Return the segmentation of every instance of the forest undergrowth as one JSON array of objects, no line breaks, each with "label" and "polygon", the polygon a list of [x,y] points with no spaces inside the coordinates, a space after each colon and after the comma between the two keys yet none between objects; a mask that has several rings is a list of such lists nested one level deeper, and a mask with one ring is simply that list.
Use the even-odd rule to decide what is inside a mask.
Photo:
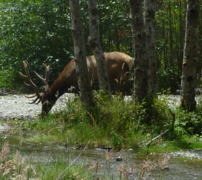
[{"label": "forest undergrowth", "polygon": [[[26,140],[30,142],[38,142],[46,144],[54,143],[63,144],[67,144],[71,146],[83,146],[90,140],[89,146],[93,147],[106,146],[112,146],[117,149],[128,148],[133,148],[134,151],[142,151],[147,150],[146,144],[152,139],[158,136],[162,138],[158,141],[164,142],[164,150],[171,146],[172,146],[174,152],[182,148],[193,149],[201,147],[202,125],[202,104],[199,102],[197,110],[193,112],[184,111],[178,107],[174,109],[169,108],[166,102],[166,99],[154,99],[153,105],[147,106],[146,102],[139,104],[135,104],[133,100],[126,100],[119,94],[112,96],[94,91],[94,99],[96,103],[96,107],[90,112],[85,111],[82,107],[79,97],[77,97],[73,100],[67,100],[66,105],[66,110],[52,114],[48,114],[45,118],[39,117],[32,121],[14,120],[10,121],[9,124],[18,128],[14,132],[26,134]],[[162,149],[156,148],[157,140],[150,142],[151,147],[150,147],[161,153]]]}]

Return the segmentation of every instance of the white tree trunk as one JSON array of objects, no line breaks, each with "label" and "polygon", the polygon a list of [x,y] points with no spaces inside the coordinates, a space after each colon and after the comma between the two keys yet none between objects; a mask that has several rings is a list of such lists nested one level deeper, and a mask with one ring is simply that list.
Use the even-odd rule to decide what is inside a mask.
[{"label": "white tree trunk", "polygon": [[199,20],[200,4],[200,0],[187,0],[187,7],[186,20],[185,39],[184,50],[182,67],[182,71],[181,88],[182,88],[181,95],[182,96],[181,103],[181,107],[190,111],[192,111],[196,109],[195,93],[196,77],[196,70],[198,54],[198,48],[199,28]]},{"label": "white tree trunk", "polygon": [[98,74],[99,84],[100,89],[104,90],[105,92],[110,93],[110,88],[109,81],[106,64],[105,57],[102,51],[102,50],[99,39],[99,32],[98,17],[97,0],[88,0],[89,17],[89,21],[90,35],[88,41],[89,39],[89,44],[91,48],[96,59],[97,67]]},{"label": "white tree trunk", "polygon": [[79,88],[81,92],[81,99],[83,106],[87,109],[94,105],[93,99],[92,90],[89,78],[87,66],[86,59],[85,45],[83,37],[83,32],[81,16],[81,12],[79,2],[79,0],[69,0],[70,9],[71,13],[72,25],[72,32],[74,43],[74,50],[76,66],[76,70],[78,81]]}]

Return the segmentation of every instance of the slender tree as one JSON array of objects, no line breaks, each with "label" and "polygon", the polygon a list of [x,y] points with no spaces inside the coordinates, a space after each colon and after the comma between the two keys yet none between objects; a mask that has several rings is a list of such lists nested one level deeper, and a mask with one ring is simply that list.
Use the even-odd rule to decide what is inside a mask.
[{"label": "slender tree", "polygon": [[149,73],[148,78],[148,93],[154,95],[156,94],[157,90],[157,79],[156,75],[157,67],[156,57],[155,46],[155,38],[154,34],[155,20],[155,0],[145,0],[144,3],[145,11],[144,16],[145,22],[146,38],[146,42],[147,56],[149,61],[149,65],[148,72]]},{"label": "slender tree", "polygon": [[130,10],[132,26],[132,37],[134,49],[135,59],[135,72],[134,70],[135,80],[134,79],[135,88],[134,97],[136,102],[141,102],[147,96],[148,90],[148,78],[147,74],[148,68],[148,60],[146,54],[146,36],[144,24],[143,15],[143,1],[141,0],[130,0]]},{"label": "slender tree", "polygon": [[182,71],[183,54],[183,36],[184,38],[183,33],[183,19],[185,18],[182,18],[182,3],[181,1],[183,0],[180,0],[179,3],[179,24],[180,22],[179,31],[179,44],[180,42],[179,47],[179,51],[178,66],[178,74],[181,75]]},{"label": "slender tree", "polygon": [[181,95],[182,96],[181,103],[181,107],[182,107],[187,110],[192,111],[196,109],[195,93],[196,79],[196,72],[198,48],[199,28],[199,20],[200,4],[200,0],[187,0],[186,24],[185,31],[185,37],[184,50],[182,67],[182,71],[181,88],[182,88]]},{"label": "slender tree", "polygon": [[72,28],[72,32],[74,44],[74,50],[76,66],[76,71],[78,80],[78,84],[81,92],[81,100],[84,107],[88,110],[93,106],[94,106],[92,90],[89,78],[87,66],[86,59],[85,45],[83,37],[83,32],[81,16],[81,12],[80,7],[79,0],[69,0],[69,2],[71,14]]},{"label": "slender tree", "polygon": [[105,57],[102,50],[99,39],[99,32],[98,19],[98,15],[97,0],[88,0],[89,17],[89,21],[90,35],[88,40],[91,48],[96,59],[98,75],[100,89],[104,90],[106,92],[110,93],[110,88],[109,81],[106,64]]},{"label": "slender tree", "polygon": [[170,56],[169,55],[170,63],[170,68],[173,68],[174,67],[173,54],[173,34],[172,23],[172,19],[171,4],[171,0],[169,0],[169,4],[168,8],[169,14],[169,30],[170,40],[169,47],[170,45],[170,50],[169,54]]}]

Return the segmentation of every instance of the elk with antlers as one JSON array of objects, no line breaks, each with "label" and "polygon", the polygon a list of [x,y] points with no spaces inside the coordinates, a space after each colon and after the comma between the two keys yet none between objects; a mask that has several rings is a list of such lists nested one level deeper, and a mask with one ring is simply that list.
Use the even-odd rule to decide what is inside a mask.
[{"label": "elk with antlers", "polygon": [[[77,93],[79,90],[76,73],[76,68],[75,59],[72,59],[65,67],[64,69],[52,85],[49,87],[48,83],[49,71],[50,67],[43,64],[46,71],[46,76],[44,80],[39,74],[34,71],[37,77],[43,81],[45,90],[41,94],[36,86],[33,82],[30,77],[27,63],[23,61],[24,66],[26,74],[26,76],[20,72],[20,75],[28,82],[24,84],[33,88],[36,94],[25,97],[30,98],[35,98],[32,103],[38,103],[42,102],[42,113],[48,113],[59,97],[65,93],[69,88],[74,87]],[[104,53],[105,57],[106,63],[109,79],[110,86],[112,86],[118,82],[119,82],[119,85],[128,90],[128,73],[131,69],[132,65],[132,58],[124,53],[118,52],[110,52],[108,53]],[[87,65],[89,73],[89,76],[92,82],[97,82],[98,78],[96,60],[94,56],[86,56]]]}]

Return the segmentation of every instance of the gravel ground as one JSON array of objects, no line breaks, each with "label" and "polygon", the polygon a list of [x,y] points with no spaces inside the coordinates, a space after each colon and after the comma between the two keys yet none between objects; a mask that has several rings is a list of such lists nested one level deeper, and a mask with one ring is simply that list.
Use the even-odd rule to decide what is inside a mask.
[{"label": "gravel ground", "polygon": [[[24,94],[10,94],[6,95],[0,95],[0,118],[5,119],[9,118],[10,119],[32,119],[34,118],[41,113],[41,102],[37,105],[28,103],[32,102],[32,99],[26,98]],[[66,93],[58,99],[56,103],[53,107],[51,111],[51,113],[55,112],[65,108],[66,106],[65,101],[66,103],[67,98],[72,99],[74,98],[74,94]],[[174,108],[180,104],[180,96],[178,95],[163,95],[165,96],[160,96],[161,99],[165,99],[172,110],[173,107]],[[201,96],[197,96],[197,101],[202,100]],[[124,99],[129,100],[130,96],[128,96]]]},{"label": "gravel ground", "polygon": [[[0,96],[0,118],[5,119],[9,118],[10,119],[32,119],[34,118],[41,113],[41,103],[37,104],[39,105],[33,104],[28,104],[33,101],[31,100],[33,99],[26,98],[25,95],[21,94],[16,94],[14,95],[8,95]],[[53,107],[51,111],[51,113],[57,111],[66,107],[66,105],[65,103],[68,97],[69,98],[71,99],[75,96],[72,94],[65,94],[59,98],[56,103]]]}]

